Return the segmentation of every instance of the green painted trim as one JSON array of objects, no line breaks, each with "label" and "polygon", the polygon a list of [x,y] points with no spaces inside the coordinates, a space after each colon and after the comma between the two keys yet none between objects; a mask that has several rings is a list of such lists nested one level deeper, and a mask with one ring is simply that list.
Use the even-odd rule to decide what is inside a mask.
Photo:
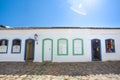
[{"label": "green painted trim", "polygon": [[[73,55],[83,55],[84,53],[84,48],[83,39],[79,38],[76,38],[72,40],[73,53]],[[82,53],[75,53],[74,46],[75,39],[76,40],[80,40],[82,43]]]},{"label": "green painted trim", "polygon": [[[68,39],[64,38],[61,38],[57,40],[57,55],[60,56],[64,56],[68,55]],[[66,42],[66,54],[59,53],[59,45],[61,40],[65,40]]]},{"label": "green painted trim", "polygon": [[53,61],[53,40],[49,38],[46,38],[42,40],[42,62],[44,62],[44,42],[48,40],[52,41],[51,42],[51,61]]}]

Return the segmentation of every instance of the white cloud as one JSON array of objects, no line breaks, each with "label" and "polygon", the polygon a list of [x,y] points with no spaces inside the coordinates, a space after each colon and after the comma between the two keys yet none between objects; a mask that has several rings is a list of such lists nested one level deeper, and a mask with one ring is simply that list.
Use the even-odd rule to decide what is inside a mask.
[{"label": "white cloud", "polygon": [[84,1],[82,0],[68,0],[68,4],[72,5],[73,6],[77,6]]},{"label": "white cloud", "polygon": [[87,14],[83,8],[84,8],[83,3],[84,0],[68,0],[68,4],[72,5],[71,6],[70,9],[75,12],[82,15],[87,15]]},{"label": "white cloud", "polygon": [[78,7],[78,8],[82,8],[83,5],[80,3]]},{"label": "white cloud", "polygon": [[4,26],[7,28],[12,28],[9,26]]},{"label": "white cloud", "polygon": [[87,13],[83,10],[78,8],[72,7],[70,7],[71,10],[79,14],[83,15],[87,15]]}]

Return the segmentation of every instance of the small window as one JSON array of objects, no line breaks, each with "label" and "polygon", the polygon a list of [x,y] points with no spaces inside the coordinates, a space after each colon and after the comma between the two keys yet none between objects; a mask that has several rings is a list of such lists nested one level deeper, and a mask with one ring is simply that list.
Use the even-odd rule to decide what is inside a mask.
[{"label": "small window", "polygon": [[21,40],[17,39],[15,39],[14,41],[13,39],[12,51],[12,53],[20,53],[21,51]]},{"label": "small window", "polygon": [[0,53],[7,53],[8,45],[8,40],[4,39],[2,40],[0,40]]},{"label": "small window", "polygon": [[73,40],[73,55],[83,55],[83,40],[78,38],[74,39]]},{"label": "small window", "polygon": [[68,40],[66,39],[59,39],[58,42],[58,47],[57,52],[58,50],[58,55],[68,55]]},{"label": "small window", "polygon": [[111,53],[115,52],[115,43],[113,39],[108,39],[105,41],[106,45],[106,51],[107,53]]}]

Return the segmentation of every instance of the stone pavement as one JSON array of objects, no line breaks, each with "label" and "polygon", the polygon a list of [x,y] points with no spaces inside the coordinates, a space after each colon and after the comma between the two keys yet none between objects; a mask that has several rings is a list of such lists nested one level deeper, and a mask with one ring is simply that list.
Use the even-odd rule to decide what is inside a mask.
[{"label": "stone pavement", "polygon": [[41,63],[25,62],[27,63],[21,62],[0,62],[0,80],[120,80],[120,61],[111,61],[107,62],[87,62],[65,63],[51,63],[45,62],[46,63]]}]

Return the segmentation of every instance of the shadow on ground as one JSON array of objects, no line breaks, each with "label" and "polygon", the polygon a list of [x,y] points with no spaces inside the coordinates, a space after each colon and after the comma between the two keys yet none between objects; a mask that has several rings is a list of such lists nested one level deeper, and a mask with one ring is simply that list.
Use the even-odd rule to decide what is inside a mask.
[{"label": "shadow on ground", "polygon": [[83,75],[98,74],[111,74],[109,73],[116,74],[120,74],[120,61],[110,61],[108,62],[86,62],[82,63],[84,62],[74,63],[52,63],[48,62],[42,63],[24,62],[26,63],[22,62],[0,62],[0,75],[26,75],[24,74],[31,75],[56,75],[54,76],[65,75],[76,76]]}]

